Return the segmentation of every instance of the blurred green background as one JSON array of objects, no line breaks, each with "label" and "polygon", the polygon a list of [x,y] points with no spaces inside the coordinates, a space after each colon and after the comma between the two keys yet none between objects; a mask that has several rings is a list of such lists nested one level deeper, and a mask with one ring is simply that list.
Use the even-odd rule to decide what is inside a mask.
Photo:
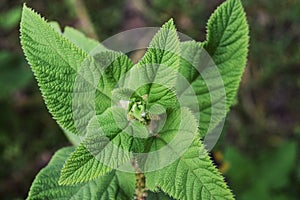
[{"label": "blurred green background", "polygon": [[[242,0],[247,13],[251,37],[249,58],[239,91],[237,104],[232,109],[228,116],[223,134],[217,145],[212,152],[213,159],[225,176],[237,199],[248,200],[286,199],[291,200],[300,198],[300,59],[300,0]],[[1,0],[0,5],[0,156],[0,199],[24,199],[35,176],[42,167],[46,165],[54,151],[69,144],[66,138],[56,123],[51,117],[45,106],[35,80],[22,52],[19,41],[19,24],[22,5],[25,1],[9,0]],[[200,0],[179,0],[175,1],[163,0],[133,0],[119,1],[89,0],[85,1],[75,0],[55,0],[31,1],[27,0],[27,5],[38,11],[48,19],[58,21],[62,28],[66,25],[76,27],[88,35],[101,41],[112,35],[131,28],[146,26],[159,26],[171,17],[175,20],[178,30],[197,40],[205,40],[205,26],[208,18],[212,12],[222,1]]]}]

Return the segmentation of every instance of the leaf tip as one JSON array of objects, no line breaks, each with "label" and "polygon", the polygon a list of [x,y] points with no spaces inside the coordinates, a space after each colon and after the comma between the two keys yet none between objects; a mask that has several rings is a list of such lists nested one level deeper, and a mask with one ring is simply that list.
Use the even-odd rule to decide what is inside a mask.
[{"label": "leaf tip", "polygon": [[166,29],[175,30],[175,26],[173,18],[170,18],[162,27],[162,29]]}]

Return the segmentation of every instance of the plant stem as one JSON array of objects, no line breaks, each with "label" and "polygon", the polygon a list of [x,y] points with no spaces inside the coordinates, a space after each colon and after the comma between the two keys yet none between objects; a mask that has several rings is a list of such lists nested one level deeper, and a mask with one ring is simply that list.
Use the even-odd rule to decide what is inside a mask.
[{"label": "plant stem", "polygon": [[135,200],[146,200],[147,194],[146,181],[144,173],[142,173],[138,166],[136,159],[133,159],[132,162],[132,164],[135,170],[136,174],[136,181],[135,196],[134,194]]}]

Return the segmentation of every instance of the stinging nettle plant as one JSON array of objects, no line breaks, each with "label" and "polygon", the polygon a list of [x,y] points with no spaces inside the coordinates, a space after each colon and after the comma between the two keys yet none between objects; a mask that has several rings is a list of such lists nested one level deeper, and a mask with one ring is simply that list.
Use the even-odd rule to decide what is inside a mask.
[{"label": "stinging nettle plant", "polygon": [[[30,189],[28,199],[234,199],[233,194],[212,162],[203,143],[206,134],[217,127],[225,117],[234,100],[245,65],[248,51],[248,27],[245,14],[240,0],[228,0],[217,8],[210,18],[207,25],[207,38],[205,42],[180,42],[173,21],[169,20],[153,38],[145,54],[138,63],[134,64],[125,54],[108,49],[93,39],[87,38],[77,30],[67,26],[62,33],[57,23],[45,21],[40,15],[24,5],[20,27],[22,48],[35,76],[49,111],[75,146],[63,148],[56,152],[47,166],[38,173]],[[204,77],[195,65],[210,65],[202,59],[203,52],[207,52],[217,69],[221,82],[213,76],[207,76],[214,88],[209,88]],[[185,98],[182,104],[178,99],[187,89],[178,82],[178,74],[185,79],[189,86],[193,90],[197,106],[192,108]],[[212,107],[218,103],[210,98],[224,89],[226,103],[223,108],[217,108],[218,117],[213,116]],[[151,152],[158,152],[166,146],[170,147],[167,155],[162,154],[149,161]],[[185,138],[192,138],[188,146],[183,150],[177,147],[185,144]],[[180,134],[180,141],[173,146],[168,146],[175,138]],[[95,55],[90,54],[93,49],[98,49]],[[165,162],[170,156],[175,159]],[[126,87],[137,84],[137,88]]]}]

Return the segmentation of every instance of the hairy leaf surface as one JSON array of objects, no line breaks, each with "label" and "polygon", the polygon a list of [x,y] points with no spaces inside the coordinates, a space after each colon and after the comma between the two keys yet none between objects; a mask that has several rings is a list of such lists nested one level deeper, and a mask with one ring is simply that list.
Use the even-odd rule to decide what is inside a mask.
[{"label": "hairy leaf surface", "polygon": [[73,147],[67,147],[69,148],[64,148],[55,153],[55,154],[47,166],[39,172],[34,181],[32,185],[27,200],[54,199],[59,199],[63,200],[74,199],[78,200],[87,199],[96,200],[100,199],[104,200],[111,199],[132,199],[134,191],[135,183],[135,178],[134,174],[129,174],[121,172],[114,170],[108,174],[101,177],[95,180],[85,183],[68,186],[63,186],[58,184],[58,180],[60,175],[60,171],[65,161],[74,149]]},{"label": "hairy leaf surface", "polygon": [[21,43],[27,58],[38,81],[38,83],[45,99],[45,101],[49,110],[60,125],[68,130],[75,132],[74,123],[72,116],[72,95],[73,84],[76,77],[76,70],[87,56],[84,52],[68,41],[64,38],[56,31],[43,19],[36,13],[24,5],[22,14],[21,25]]},{"label": "hairy leaf surface", "polygon": [[[198,136],[196,137],[192,144],[183,155],[170,165],[164,168],[150,173],[146,173],[147,183],[147,187],[154,191],[158,189],[158,188],[170,195],[176,199],[192,199],[234,199],[232,194],[226,185],[223,178],[213,164],[210,159],[206,151],[200,141]],[[175,150],[174,153],[178,153]]]},{"label": "hairy leaf surface", "polygon": [[[96,109],[96,114],[100,114],[106,110],[111,105],[110,93],[113,87],[117,82],[122,73],[125,73],[133,65],[129,59],[124,55],[116,52],[100,52],[92,58],[58,32],[36,13],[24,5],[21,23],[21,42],[26,56],[37,79],[48,109],[61,127],[73,133],[77,133],[84,130]],[[94,61],[102,58],[106,58],[99,64]],[[79,124],[74,124],[76,120]],[[79,102],[78,99],[84,100]],[[73,97],[78,94],[75,99]]]},{"label": "hairy leaf surface", "polygon": [[135,74],[131,74],[133,80],[141,80],[135,82],[143,82],[148,84],[141,88],[138,93],[141,96],[148,93],[148,103],[150,107],[153,103],[158,103],[164,106],[169,107],[173,105],[175,101],[175,93],[171,90],[175,87],[177,72],[179,67],[180,55],[180,44],[174,24],[172,19],[165,23],[162,27],[158,33],[154,36],[149,46],[147,51],[144,56],[137,65],[137,67],[140,71],[139,72],[139,78]]},{"label": "hairy leaf surface", "polygon": [[[200,119],[199,123],[200,135],[204,136],[215,127],[224,119],[236,95],[239,83],[246,64],[246,59],[248,51],[248,27],[244,11],[240,0],[228,0],[220,6],[219,6],[209,19],[207,27],[207,41],[203,43],[198,43],[198,48],[195,42],[186,42],[181,44],[183,57],[195,55],[190,63],[183,59],[181,61],[181,67],[180,71],[190,83],[196,94],[199,102]],[[217,66],[218,72],[212,70],[213,66]],[[219,102],[225,99],[224,106]],[[211,63],[208,55],[211,57],[214,63]],[[225,92],[222,92],[223,88],[225,88]],[[212,110],[213,105],[215,110]]]},{"label": "hairy leaf surface", "polygon": [[[87,37],[75,29],[66,26],[63,33],[56,22],[48,23],[36,13],[24,5],[21,23],[21,42],[26,56],[36,77],[49,111],[68,135],[75,133],[80,136],[71,138],[76,145],[81,141],[77,148],[64,148],[56,153],[47,167],[38,174],[30,190],[28,199],[132,199],[134,191],[134,175],[120,172],[115,168],[132,167],[131,161],[135,160],[140,170],[145,171],[146,187],[150,190],[148,199],[234,199],[223,178],[213,164],[200,139],[215,130],[225,117],[234,100],[245,65],[248,51],[248,27],[244,11],[240,0],[226,0],[211,16],[207,25],[207,40],[203,42],[180,42],[172,19],[164,24],[152,40],[144,56],[135,66],[125,54],[107,49],[96,41]],[[178,77],[178,71],[182,76]]]},{"label": "hairy leaf surface", "polygon": [[113,107],[104,112],[102,115],[98,116],[90,122],[88,129],[88,135],[76,150],[71,155],[67,160],[61,172],[59,183],[65,185],[69,185],[93,180],[109,172],[132,159],[132,151],[143,151],[143,145],[138,138],[134,138],[132,134],[141,134],[141,129],[135,129],[134,125],[130,124],[126,118],[126,114],[123,109],[117,107]]}]

